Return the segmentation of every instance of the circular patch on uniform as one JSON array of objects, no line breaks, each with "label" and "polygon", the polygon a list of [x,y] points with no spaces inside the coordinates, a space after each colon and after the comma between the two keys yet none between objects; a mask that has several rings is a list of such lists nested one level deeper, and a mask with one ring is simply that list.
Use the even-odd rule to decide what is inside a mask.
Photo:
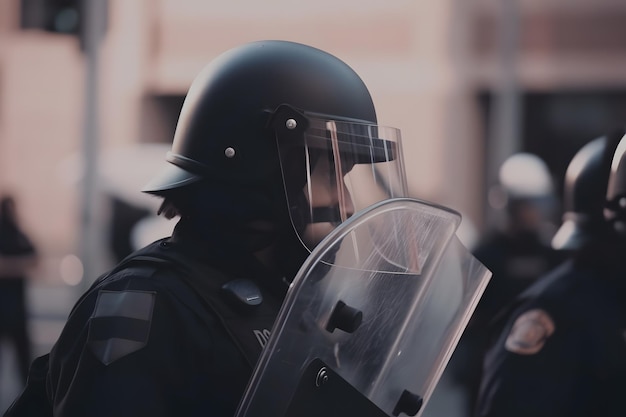
[{"label": "circular patch on uniform", "polygon": [[516,319],[506,340],[505,345],[506,350],[516,354],[527,355],[535,354],[541,350],[547,340],[553,333],[555,329],[554,322],[547,312],[541,309],[534,309],[525,312]]}]

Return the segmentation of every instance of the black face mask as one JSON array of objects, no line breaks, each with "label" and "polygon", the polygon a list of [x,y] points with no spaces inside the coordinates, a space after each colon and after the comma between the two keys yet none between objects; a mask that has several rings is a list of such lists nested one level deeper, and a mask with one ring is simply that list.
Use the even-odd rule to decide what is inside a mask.
[{"label": "black face mask", "polygon": [[[215,184],[204,182],[194,185],[182,196],[178,196],[181,206],[181,219],[177,227],[177,232],[194,238],[209,250],[212,258],[234,261],[244,258],[251,258],[258,252],[273,246],[274,258],[270,260],[270,266],[281,278],[281,287],[285,290],[309,254],[308,250],[300,242],[290,218],[283,187],[279,181],[273,189],[234,187],[224,184]],[[295,227],[305,227],[303,223]]]}]

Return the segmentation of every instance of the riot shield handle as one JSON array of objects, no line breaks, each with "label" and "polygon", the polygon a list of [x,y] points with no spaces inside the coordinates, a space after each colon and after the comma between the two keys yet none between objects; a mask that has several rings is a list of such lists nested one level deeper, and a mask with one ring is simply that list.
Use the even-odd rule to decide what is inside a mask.
[{"label": "riot shield handle", "polygon": [[335,329],[339,329],[352,334],[361,324],[363,315],[361,311],[346,304],[343,301],[339,300],[336,304],[327,323],[326,330],[332,333]]},{"label": "riot shield handle", "polygon": [[404,390],[399,399],[393,411],[393,415],[397,417],[400,413],[404,413],[410,416],[415,416],[422,406],[423,402],[422,397],[407,390]]}]

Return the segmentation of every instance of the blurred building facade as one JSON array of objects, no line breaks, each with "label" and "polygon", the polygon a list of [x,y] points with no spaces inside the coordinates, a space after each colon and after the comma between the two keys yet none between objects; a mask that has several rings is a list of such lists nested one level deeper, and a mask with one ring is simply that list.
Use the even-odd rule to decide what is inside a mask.
[{"label": "blurred building facade", "polygon": [[[547,161],[557,181],[561,178],[568,160],[583,143],[622,122],[626,107],[626,3],[620,0],[573,1],[569,0],[446,0],[438,2],[326,0],[298,4],[288,0],[223,2],[200,0],[108,0],[107,27],[99,54],[96,93],[98,153],[135,143],[170,143],[186,90],[199,70],[220,52],[244,42],[262,39],[284,39],[311,44],[341,57],[362,76],[377,105],[380,123],[401,128],[411,193],[415,196],[458,209],[479,232],[490,219],[485,194],[501,162],[514,151],[532,151]],[[85,84],[88,68],[77,37],[24,27],[24,13],[45,4],[71,5],[78,2],[50,0],[1,0],[0,5],[0,189],[10,188],[20,200],[23,220],[45,258],[40,273],[43,285],[64,285],[80,251],[83,224],[81,174],[75,161],[85,147]],[[103,204],[93,221],[103,225],[111,218],[110,207]],[[118,168],[132,178],[133,162]],[[42,351],[56,330],[41,339]],[[66,296],[69,310],[72,296]]]}]

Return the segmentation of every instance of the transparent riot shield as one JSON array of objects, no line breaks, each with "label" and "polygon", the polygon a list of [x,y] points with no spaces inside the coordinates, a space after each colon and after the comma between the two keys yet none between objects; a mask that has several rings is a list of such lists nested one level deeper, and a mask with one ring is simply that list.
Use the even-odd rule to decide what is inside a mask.
[{"label": "transparent riot shield", "polygon": [[491,275],[460,243],[455,233],[461,216],[451,210],[418,200],[402,198],[387,200],[362,211],[343,223],[317,246],[300,270],[290,289],[272,330],[272,334],[260,358],[238,410],[236,417],[379,416],[417,415],[430,396],[453,350]]}]

